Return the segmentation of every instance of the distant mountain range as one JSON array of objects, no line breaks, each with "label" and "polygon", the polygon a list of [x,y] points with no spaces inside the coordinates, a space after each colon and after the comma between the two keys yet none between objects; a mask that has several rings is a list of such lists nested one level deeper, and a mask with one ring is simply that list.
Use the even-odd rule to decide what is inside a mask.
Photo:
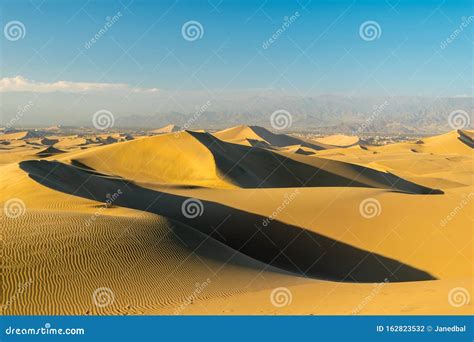
[{"label": "distant mountain range", "polygon": [[[141,115],[137,114],[125,116],[117,119],[116,124],[121,127],[158,127],[171,123],[186,128],[199,128],[218,129],[238,125],[258,125],[272,129],[271,114],[277,110],[283,110],[291,114],[291,125],[285,130],[319,130],[327,132],[357,133],[362,134],[368,132],[413,133],[435,133],[447,131],[454,129],[449,125],[449,114],[454,111],[461,110],[468,113],[471,118],[474,106],[473,98],[440,98],[436,99],[417,97],[378,98],[351,98],[335,96],[322,96],[306,98],[287,97],[278,99],[261,97],[252,99],[248,110],[244,103],[239,110],[227,108],[219,103],[220,111],[212,110],[185,114],[180,112],[162,112],[149,115]],[[232,108],[238,108],[239,104],[233,104]]]},{"label": "distant mountain range", "polygon": [[155,93],[87,93],[83,94],[58,92],[41,94],[28,92],[2,93],[2,125],[11,127],[46,126],[59,124],[92,127],[92,116],[96,111],[106,109],[114,114],[114,128],[143,128],[150,129],[172,124],[188,129],[218,129],[242,124],[263,126],[272,129],[271,114],[280,110],[290,114],[291,124],[285,130],[313,130],[327,132],[353,133],[362,134],[366,132],[407,133],[439,133],[453,129],[448,120],[450,113],[460,110],[467,113],[468,126],[462,128],[472,128],[472,114],[474,110],[474,97],[448,97],[438,98],[407,96],[387,97],[352,97],[333,95],[306,97],[285,95],[277,91],[251,91],[215,93],[190,92],[177,94],[167,91],[159,91]]}]

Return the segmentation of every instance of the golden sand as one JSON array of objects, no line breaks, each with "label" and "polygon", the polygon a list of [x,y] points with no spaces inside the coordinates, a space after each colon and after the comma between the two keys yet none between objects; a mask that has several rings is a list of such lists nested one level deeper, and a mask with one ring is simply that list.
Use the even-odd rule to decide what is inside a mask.
[{"label": "golden sand", "polygon": [[469,143],[472,131],[454,132],[417,141],[361,148],[356,141],[342,137],[307,141],[292,136],[275,134],[256,126],[239,126],[215,133],[180,131],[159,132],[158,136],[127,138],[119,133],[84,137],[55,135],[43,140],[26,132],[0,135],[0,192],[3,251],[3,314],[410,314],[473,314],[473,264],[473,150]]}]

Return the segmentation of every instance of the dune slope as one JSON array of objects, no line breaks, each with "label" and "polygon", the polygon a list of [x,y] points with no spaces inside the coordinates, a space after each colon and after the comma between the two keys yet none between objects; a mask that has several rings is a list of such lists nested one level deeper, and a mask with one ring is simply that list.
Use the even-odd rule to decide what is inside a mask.
[{"label": "dune slope", "polygon": [[185,186],[197,186],[227,188],[319,187],[327,186],[374,187],[414,193],[441,193],[437,190],[415,184],[388,173],[375,170],[362,166],[301,155],[295,157],[259,147],[251,147],[225,142],[207,133],[191,132],[184,132],[178,135],[170,134],[136,140],[84,152],[73,156],[71,160],[103,173],[124,178],[129,180],[160,184],[173,184]]},{"label": "dune slope", "polygon": [[[275,220],[259,227],[257,223],[264,221],[264,217],[245,212],[213,202],[200,201],[205,209],[199,217],[188,218],[183,214],[182,207],[187,198],[163,192],[154,191],[128,184],[127,191],[114,202],[119,205],[151,212],[185,223],[243,253],[261,261],[288,271],[308,276],[328,279],[366,281],[381,281],[386,278],[392,281],[425,280],[434,279],[430,274],[376,254],[361,250],[310,231]],[[106,178],[61,163],[44,161],[25,161],[20,164],[21,168],[29,173],[30,177],[53,189],[104,202],[108,199],[106,195],[114,192],[120,187],[123,181]],[[225,220],[227,224],[215,228],[216,224]],[[397,277],[392,275],[396,269]],[[238,224],[240,229],[235,229]]]}]

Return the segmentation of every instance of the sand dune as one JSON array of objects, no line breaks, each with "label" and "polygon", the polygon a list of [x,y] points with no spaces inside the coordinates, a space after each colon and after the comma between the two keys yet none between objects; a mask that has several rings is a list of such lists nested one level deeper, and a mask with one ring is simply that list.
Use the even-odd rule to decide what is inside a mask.
[{"label": "sand dune", "polygon": [[[417,193],[440,193],[436,190],[417,185],[387,173],[352,164],[313,157],[300,156],[296,157],[274,152],[264,148],[243,146],[222,141],[207,133],[184,132],[178,135],[170,134],[118,144],[73,156],[72,160],[103,173],[135,181],[160,184],[177,184],[188,186],[198,186],[231,188],[235,187],[254,188],[297,187],[334,186],[375,187]],[[139,150],[143,158],[137,157],[131,158]]]},{"label": "sand dune", "polygon": [[48,157],[62,153],[64,153],[64,151],[58,149],[52,146],[49,146],[49,147],[35,154],[38,156],[43,157],[41,158]]},{"label": "sand dune", "polygon": [[[139,314],[148,311],[175,307],[176,313],[187,314],[186,309],[179,308],[196,288],[196,283],[208,283],[201,299],[230,296],[248,290],[255,291],[265,289],[268,282],[282,283],[284,279],[292,284],[305,283],[304,279],[296,279],[274,271],[266,265],[253,260],[190,228],[170,221],[156,215],[138,213],[132,210],[123,210],[118,216],[114,216],[115,209],[106,209],[112,212],[89,226],[83,224],[92,218],[90,214],[29,212],[10,229],[8,239],[18,235],[23,237],[16,245],[7,245],[4,252],[6,260],[22,260],[25,255],[30,255],[26,263],[21,263],[23,269],[27,271],[26,278],[12,272],[6,271],[6,298],[13,296],[19,284],[27,283],[29,279],[34,280],[25,293],[31,299],[21,305],[13,305],[5,311],[9,314],[27,313],[44,314],[95,314],[105,312],[119,314]],[[95,289],[105,287],[113,290],[115,301],[105,309],[95,306],[91,298]],[[60,283],[61,295],[56,295]],[[197,303],[203,311],[206,305]],[[37,251],[31,255],[31,250]]]},{"label": "sand dune", "polygon": [[59,141],[54,144],[54,147],[61,149],[69,149],[82,146],[87,144],[87,140],[83,137],[74,136],[70,137],[67,137],[63,138]]},{"label": "sand dune", "polygon": [[19,131],[21,132],[5,133],[0,135],[0,140],[15,140],[24,139],[31,136],[30,132],[26,131]]},{"label": "sand dune", "polygon": [[175,132],[180,131],[181,129],[180,127],[172,124],[169,124],[169,125],[149,131],[148,132],[152,134],[161,134]]},{"label": "sand dune", "polygon": [[[15,145],[0,153],[0,198],[6,214],[11,198],[22,200],[24,212],[17,217],[1,215],[4,241],[4,312],[10,314],[365,314],[406,314],[417,313],[472,314],[472,304],[456,307],[449,304],[447,297],[451,290],[461,287],[473,293],[472,245],[473,153],[466,140],[472,132],[456,132],[416,141],[362,149],[358,146],[316,150],[301,140],[295,144],[291,136],[277,135],[253,126],[244,126],[215,133],[177,132],[119,142],[124,137],[116,134],[85,138],[88,149],[82,150],[65,137],[53,145],[16,145],[20,140],[8,140]],[[287,306],[279,307],[272,302],[272,292],[282,287],[293,298]],[[110,302],[101,307],[94,304],[94,292],[105,288]],[[58,147],[62,140],[67,148],[59,154],[40,154]],[[185,203],[192,203],[195,211],[185,211]],[[26,289],[18,294],[18,283]]]},{"label": "sand dune", "polygon": [[40,143],[43,145],[49,145],[47,146],[53,145],[59,142],[59,139],[54,138],[50,137],[46,137],[42,139],[41,138]]},{"label": "sand dune", "polygon": [[230,183],[218,177],[214,160],[210,151],[192,137],[190,133],[185,132],[176,137],[174,134],[167,134],[110,145],[71,155],[70,160],[78,162],[88,167],[113,176],[118,176],[132,181],[162,184],[171,184],[191,186],[232,187]]},{"label": "sand dune", "polygon": [[460,133],[456,131],[453,131],[442,135],[426,138],[415,142],[403,143],[388,145],[374,149],[379,152],[387,152],[408,151],[419,153],[431,153],[439,155],[458,154],[468,154],[472,153],[472,147],[468,146],[465,142],[460,139]]},{"label": "sand dune", "polygon": [[333,135],[321,138],[314,139],[318,142],[327,145],[329,145],[337,147],[348,147],[353,146],[359,143],[359,138],[355,136],[350,136],[338,134],[339,135]]},{"label": "sand dune", "polygon": [[[275,220],[262,227],[255,227],[256,224],[264,221],[265,217],[242,211],[214,202],[202,200],[205,211],[202,216],[190,219],[182,214],[181,207],[186,197],[151,190],[128,184],[126,193],[114,202],[118,205],[152,212],[189,225],[208,235],[253,258],[287,271],[317,278],[346,280],[347,275],[351,273],[351,280],[360,281],[382,281],[387,278],[392,281],[435,279],[429,274],[378,255],[354,248],[341,242],[337,243],[333,240],[307,230],[303,234],[301,228]],[[122,185],[123,181],[108,178],[57,162],[37,161],[21,162],[20,167],[41,184],[63,192],[105,202],[107,193],[112,193]],[[221,222],[225,219],[228,224],[217,229],[212,227],[217,222]],[[397,277],[393,277],[392,272],[398,270]],[[285,250],[285,256],[280,255],[281,250]],[[240,225],[240,229],[236,232],[235,227]]]},{"label": "sand dune", "polygon": [[268,146],[279,147],[285,147],[297,145],[301,147],[307,147],[316,150],[322,150],[330,147],[326,145],[315,142],[308,141],[284,134],[276,134],[262,127],[256,126],[247,126],[238,126],[216,132],[213,135],[219,139],[225,141],[249,146],[251,141],[258,141],[266,143]]}]

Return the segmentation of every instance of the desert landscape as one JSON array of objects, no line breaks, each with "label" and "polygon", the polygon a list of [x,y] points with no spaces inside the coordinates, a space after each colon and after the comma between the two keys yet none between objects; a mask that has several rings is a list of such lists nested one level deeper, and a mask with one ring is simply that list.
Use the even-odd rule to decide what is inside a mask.
[{"label": "desert landscape", "polygon": [[474,131],[465,129],[434,136],[406,139],[377,146],[356,135],[330,135],[313,137],[292,132],[279,134],[260,126],[237,126],[221,130],[187,130],[170,124],[164,127],[139,132],[135,130],[99,131],[58,127],[5,131],[0,136],[0,194],[1,198],[3,311],[4,315],[137,315],[154,314],[177,315],[203,315],[268,314],[272,315],[371,314],[434,314],[464,315],[474,313],[468,294],[473,292],[473,263]]}]

